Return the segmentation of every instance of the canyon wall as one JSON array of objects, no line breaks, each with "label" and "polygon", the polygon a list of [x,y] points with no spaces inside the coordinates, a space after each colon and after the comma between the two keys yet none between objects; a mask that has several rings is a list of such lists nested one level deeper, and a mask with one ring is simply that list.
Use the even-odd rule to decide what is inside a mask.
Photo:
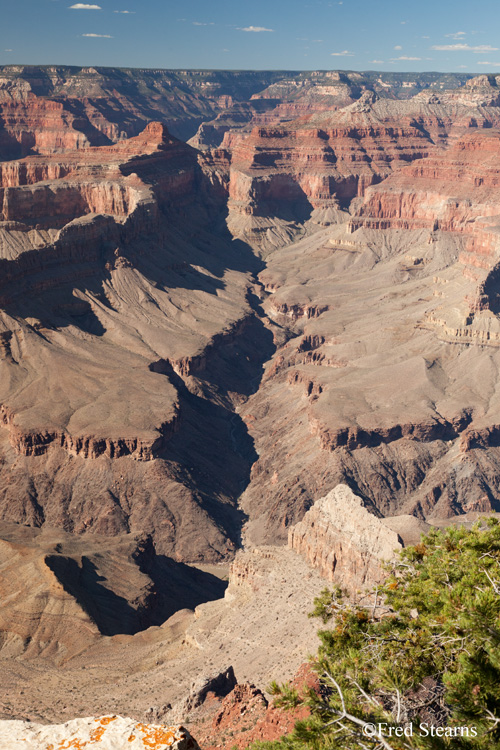
[{"label": "canyon wall", "polygon": [[[345,74],[318,72],[307,74],[284,71],[240,71],[120,69],[91,67],[9,65],[0,68],[0,159],[18,159],[33,153],[53,153],[109,143],[138,134],[149,121],[163,120],[177,137],[187,139],[195,134],[199,125],[202,129],[195,146],[214,138],[214,133],[225,132],[217,117],[226,113],[232,125],[244,125],[257,114],[265,118],[268,110],[278,108],[271,118],[271,122],[345,105],[358,98],[365,89],[374,89],[384,96],[407,96],[428,85],[438,90],[444,86],[458,86],[467,80],[468,74],[427,74],[403,77],[388,73]],[[221,145],[218,134],[212,145]]]},{"label": "canyon wall", "polygon": [[[161,550],[192,561],[208,553],[215,559],[229,555],[237,540],[235,497],[240,483],[249,469],[249,454],[229,404],[257,368],[263,352],[250,342],[235,346],[245,357],[244,369],[227,377],[227,392],[209,376],[210,362],[234,347],[240,329],[258,326],[246,297],[250,280],[244,250],[229,257],[229,240],[222,235],[215,246],[209,228],[221,209],[220,197],[212,197],[195,151],[170,136],[164,125],[151,123],[140,136],[111,145],[55,155],[38,155],[7,164],[2,171],[0,233],[2,359],[1,430],[9,455],[2,464],[2,493],[0,516],[4,519],[59,526],[65,530],[113,533],[144,530],[153,534]],[[201,444],[205,444],[203,464],[197,458]],[[219,442],[206,445],[215,430]],[[219,469],[230,461],[232,473]],[[205,517],[213,528],[206,536]],[[233,531],[220,533],[226,523]]]},{"label": "canyon wall", "polygon": [[[2,363],[5,373],[0,395],[4,440],[25,465],[10,458],[1,466],[6,480],[0,506],[5,519],[55,524],[72,531],[149,531],[163,550],[187,560],[230,556],[238,543],[242,518],[236,502],[243,489],[242,508],[259,540],[286,540],[288,527],[340,481],[387,515],[402,511],[423,517],[497,506],[491,479],[497,467],[495,397],[484,400],[469,383],[466,399],[456,395],[475,367],[493,368],[494,351],[471,351],[470,344],[495,346],[498,336],[496,160],[500,106],[497,79],[481,75],[460,88],[443,90],[435,79],[432,89],[402,100],[373,78],[352,75],[288,77],[283,89],[252,90],[264,80],[242,74],[238,82],[250,102],[224,101],[226,119],[217,148],[199,142],[201,152],[174,139],[163,124],[150,123],[140,136],[61,152],[53,142],[46,152],[1,164]],[[29,109],[40,92],[102,93],[113,79],[109,72],[51,73],[48,80],[21,71],[7,79]],[[184,79],[199,92],[215,90],[229,98],[237,79],[193,75]],[[210,525],[210,540],[202,542],[197,518]],[[47,462],[56,461],[59,480],[48,482]],[[40,368],[58,375],[59,386],[39,377]],[[282,107],[310,103],[300,117]],[[76,391],[73,385],[78,372],[87,373]],[[451,357],[450,343],[464,345]],[[265,269],[256,254],[268,255]]]},{"label": "canyon wall", "polygon": [[[6,605],[0,624],[6,683],[13,697],[0,702],[2,716],[26,715],[38,722],[108,712],[165,721],[174,703],[187,695],[195,673],[232,667],[237,678],[263,691],[271,678],[288,679],[316,646],[316,625],[306,615],[327,580],[353,590],[381,579],[381,561],[435,523],[500,509],[499,289],[499,166],[500,98],[497,78],[315,72],[305,74],[21,68],[2,69],[0,148],[0,532]],[[189,145],[176,139],[158,115],[179,133],[194,135]],[[255,705],[260,697],[249,688],[239,696]]]},{"label": "canyon wall", "polygon": [[[266,203],[257,201],[250,210],[262,214],[259,225],[245,225],[242,235],[266,255],[266,269],[260,273],[262,305],[272,323],[278,350],[267,366],[260,388],[241,411],[259,452],[241,505],[250,517],[247,534],[255,542],[286,538],[286,528],[300,520],[313,503],[341,481],[384,515],[411,513],[422,519],[499,508],[499,498],[495,477],[499,466],[495,388],[498,294],[497,286],[498,208],[494,194],[498,175],[498,81],[481,76],[462,89],[439,93],[423,93],[404,103],[367,97],[334,113],[315,113],[306,124],[352,125],[346,144],[358,149],[360,126],[384,119],[384,126],[414,127],[428,154],[409,148],[406,162],[391,160],[390,142],[380,140],[377,161],[387,166],[386,176],[369,185],[349,205],[349,210],[325,220],[312,212],[308,223],[291,216],[291,238],[274,231],[274,244],[261,241],[272,232],[271,215],[266,228]],[[264,143],[248,161],[247,185],[283,180],[284,163],[303,159],[297,147],[305,127],[303,122],[282,125],[266,151]],[[235,153],[252,139],[235,133]],[[337,185],[333,180],[324,200],[335,201]],[[403,157],[411,139],[396,140]],[[303,174],[300,169],[289,178],[298,186]],[[293,192],[287,187],[287,204],[291,207]],[[359,168],[373,170],[369,158]],[[315,210],[311,192],[307,201]],[[354,174],[357,166],[345,166]]]}]

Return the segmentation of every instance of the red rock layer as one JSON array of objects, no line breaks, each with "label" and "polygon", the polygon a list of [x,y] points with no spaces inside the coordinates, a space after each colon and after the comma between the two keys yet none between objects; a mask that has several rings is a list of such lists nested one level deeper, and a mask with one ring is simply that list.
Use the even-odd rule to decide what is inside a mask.
[{"label": "red rock layer", "polygon": [[[0,71],[0,128],[0,159],[17,159],[32,153],[59,153],[112,142],[135,135],[151,120],[165,120],[180,138],[188,138],[202,121],[210,120],[220,111],[232,107],[236,99],[246,99],[284,74],[273,72],[253,72],[134,70],[59,67],[1,66]],[[265,103],[255,108],[267,108]]]},{"label": "red rock layer", "polygon": [[[279,107],[264,114],[266,125],[257,116],[252,119],[253,130],[232,128],[226,132],[221,147],[231,153],[229,192],[229,208],[233,215],[256,216],[303,222],[313,210],[347,204],[354,198],[364,196],[367,188],[380,183],[393,173],[410,163],[429,157],[468,129],[500,127],[499,91],[496,82],[477,80],[473,86],[455,91],[438,93],[423,92],[405,102],[378,98],[374,92],[359,90],[339,107],[323,111],[314,97],[309,101],[309,110],[289,124],[279,123]],[[233,232],[239,227],[232,218]]]},{"label": "red rock layer", "polygon": [[[384,515],[407,511],[423,517],[497,508],[499,501],[495,477],[498,470],[498,407],[494,382],[498,364],[496,350],[500,345],[500,274],[499,131],[493,128],[470,128],[447,132],[447,147],[432,146],[430,155],[395,169],[386,179],[366,189],[365,196],[351,207],[355,215],[342,227],[333,227],[273,253],[260,277],[265,289],[264,304],[272,320],[291,334],[268,366],[261,386],[246,408],[246,419],[260,455],[241,503],[251,518],[249,536],[255,542],[284,537],[286,528],[300,519],[313,502],[342,480],[374,504]],[[390,105],[376,101],[365,113],[350,107],[333,116],[338,119],[372,118]],[[484,88],[456,95],[458,103],[470,113],[474,103],[464,104],[464,97],[484,96]],[[435,125],[440,106],[454,123],[452,105],[433,104]],[[484,104],[494,110],[495,106],[487,94]]]},{"label": "red rock layer", "polygon": [[266,203],[307,201],[312,208],[319,208],[364,195],[366,187],[386,177],[394,167],[428,156],[433,147],[428,138],[417,128],[401,128],[394,124],[365,127],[355,126],[319,129],[304,127],[292,130],[285,128],[255,128],[249,137],[226,137],[223,147],[231,147],[231,177],[229,189],[230,207],[249,214],[266,213]]},{"label": "red rock layer", "polygon": [[20,83],[6,88],[0,87],[0,122],[3,126],[0,130],[0,159],[11,159],[22,158],[31,153],[49,154],[84,148],[92,145],[106,142],[107,138],[91,127],[85,117],[79,117],[66,109],[62,103],[34,95],[31,91],[29,85]]},{"label": "red rock layer", "polygon": [[[237,685],[230,694],[221,700],[209,699],[201,711],[194,715],[190,724],[190,729],[204,750],[243,750],[249,747],[252,743],[277,740],[292,731],[296,721],[306,718],[308,714],[307,709],[299,709],[292,711],[285,711],[268,702],[261,690],[247,683]],[[319,689],[319,681],[308,664],[304,664],[298,671],[291,683],[300,693],[308,689]]]},{"label": "red rock layer", "polygon": [[465,135],[452,145],[448,150],[436,152],[429,158],[409,166],[392,176],[381,185],[369,191],[358,212],[359,222],[354,218],[353,228],[361,224],[381,228],[418,228],[441,229],[445,231],[459,231],[472,234],[478,229],[474,222],[480,216],[493,216],[499,212],[499,203],[496,199],[496,191],[500,183],[500,172],[498,164],[498,153],[500,146],[500,135],[498,131],[485,130]]},{"label": "red rock layer", "polygon": [[389,178],[381,185],[370,189],[350,226],[352,232],[361,226],[378,229],[428,229],[432,232],[441,231],[464,235],[466,243],[458,258],[465,277],[476,284],[475,288],[466,291],[468,305],[471,315],[498,306],[497,296],[493,289],[500,257],[500,201],[497,196],[500,183],[500,166],[497,158],[500,148],[500,131],[484,130],[462,136],[446,150],[405,168]]}]

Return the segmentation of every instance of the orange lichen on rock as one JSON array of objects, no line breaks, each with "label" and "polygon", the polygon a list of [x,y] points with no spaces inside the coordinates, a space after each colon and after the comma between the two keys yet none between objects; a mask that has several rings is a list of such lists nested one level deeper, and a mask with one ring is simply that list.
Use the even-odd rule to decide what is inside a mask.
[{"label": "orange lichen on rock", "polygon": [[112,721],[116,721],[117,717],[115,716],[106,716],[108,717],[103,717],[100,719],[95,719],[103,726],[109,725]]},{"label": "orange lichen on rock", "polygon": [[90,737],[91,741],[95,742],[99,742],[102,738],[107,728],[103,727],[99,727],[90,733]]},{"label": "orange lichen on rock", "polygon": [[140,723],[136,725],[136,730],[143,733],[142,741],[145,748],[151,748],[151,750],[159,750],[162,743],[170,746],[177,740],[182,739],[182,736],[173,728],[166,728],[158,726],[153,726]]},{"label": "orange lichen on rock", "polygon": [[98,745],[103,750],[109,750],[124,746],[126,741],[131,750],[199,750],[198,744],[182,726],[152,725],[134,722],[133,720],[112,715],[99,718],[85,718],[72,720],[62,725],[43,725],[19,721],[0,721],[0,748],[12,749],[29,746],[30,750],[87,750]]}]

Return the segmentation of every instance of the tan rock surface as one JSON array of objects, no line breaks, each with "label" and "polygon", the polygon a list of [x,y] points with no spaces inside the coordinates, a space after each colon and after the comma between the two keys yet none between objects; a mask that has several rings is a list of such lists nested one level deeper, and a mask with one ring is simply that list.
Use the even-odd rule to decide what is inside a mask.
[{"label": "tan rock surface", "polygon": [[[193,150],[171,137],[161,123],[151,123],[141,136],[112,145],[58,156],[36,156],[6,165],[1,174],[0,250],[2,273],[0,288],[2,354],[0,360],[0,396],[4,459],[0,467],[1,482],[0,515],[3,519],[63,527],[66,531],[108,533],[145,531],[153,534],[163,551],[184,559],[221,558],[231,553],[237,540],[235,497],[249,467],[242,429],[230,409],[260,369],[260,360],[268,347],[252,343],[259,325],[246,299],[250,279],[243,252],[233,253],[227,236],[215,244],[208,227],[219,209],[218,200],[203,195],[204,177]],[[229,350],[229,357],[242,357],[243,367],[228,367],[225,387],[208,373]],[[234,343],[242,328],[250,333],[248,342]],[[232,464],[231,474],[220,468]],[[217,432],[219,443],[209,439]]]},{"label": "tan rock surface", "polygon": [[[352,234],[342,225],[323,230],[272,253],[261,276],[263,307],[279,329],[279,348],[267,367],[261,386],[240,410],[254,440],[259,457],[252,467],[251,481],[242,498],[242,506],[250,517],[247,532],[254,543],[286,537],[286,528],[300,520],[314,501],[345,480],[357,494],[375,505],[382,515],[409,513],[423,519],[498,508],[496,485],[499,457],[494,436],[499,406],[495,388],[498,354],[494,347],[457,346],[442,340],[436,328],[425,323],[432,310],[443,304],[443,297],[433,295],[434,290],[448,298],[447,306],[460,303],[463,286],[462,266],[458,261],[464,239],[450,232],[439,232],[431,237],[428,230],[380,230],[361,228]],[[432,280],[441,276],[450,280],[439,285]],[[490,423],[489,436],[478,427]]]},{"label": "tan rock surface", "polygon": [[[3,253],[2,416],[5,428],[4,496],[0,505],[5,518],[110,533],[146,528],[168,552],[184,559],[219,559],[231,554],[238,542],[241,520],[235,505],[253,462],[252,478],[242,503],[253,527],[268,525],[261,512],[274,517],[264,539],[285,538],[288,525],[298,520],[315,500],[345,478],[385,514],[400,510],[428,517],[440,499],[447,512],[492,506],[483,490],[496,468],[476,467],[453,482],[435,482],[427,473],[457,446],[465,452],[495,446],[499,420],[482,417],[474,394],[461,407],[456,390],[468,363],[448,375],[451,362],[421,327],[437,331],[445,343],[458,334],[460,341],[495,341],[494,240],[485,205],[478,185],[478,207],[454,207],[450,188],[458,181],[454,153],[465,153],[468,187],[481,164],[485,171],[484,195],[494,184],[495,131],[476,126],[499,124],[497,80],[480,78],[465,88],[448,92],[424,92],[403,102],[379,97],[350,76],[324,76],[285,85],[290,102],[309,97],[313,112],[283,126],[262,124],[249,133],[226,131],[225,146],[200,157],[168,135],[163,126],[151,124],[142,136],[72,153],[39,155],[5,165],[2,171]],[[380,220],[394,220],[390,185],[405,173],[436,183],[426,214],[446,202],[438,243],[427,228],[382,233]],[[263,291],[250,276],[259,267],[246,246],[233,242],[212,216],[214,205],[222,209],[228,192],[230,205],[229,225],[235,234],[274,251],[262,276]],[[453,261],[458,256],[466,274],[475,275],[464,313],[473,313],[472,324],[455,320],[462,270]],[[246,413],[251,436],[233,408],[258,388],[263,364],[273,354],[272,334],[279,349]],[[450,295],[448,305],[427,305],[427,287],[431,278]],[[107,85],[105,74],[90,70],[84,74],[96,89]],[[323,96],[338,97],[335,111],[321,111]],[[393,394],[390,379],[401,379],[407,387]],[[31,80],[18,96],[27,101],[33,93]],[[386,195],[378,213],[392,216],[377,219],[377,194]],[[57,383],[40,377],[41,371],[58,374]],[[435,362],[446,372],[443,377],[429,373]],[[201,525],[210,528],[206,541],[195,529]],[[414,199],[409,196],[400,211],[409,213]],[[303,241],[275,250],[299,235]],[[280,469],[270,468],[278,449]],[[84,80],[70,79],[78,91]]]},{"label": "tan rock surface", "polygon": [[184,727],[157,725],[140,723],[118,716],[111,715],[98,718],[79,718],[60,725],[47,726],[19,721],[0,721],[0,750],[15,750],[28,747],[32,750],[47,750],[48,747],[61,748],[99,747],[103,750],[114,750],[119,747],[126,747],[132,750],[199,750],[199,746]]},{"label": "tan rock surface", "polygon": [[0,65],[0,113],[6,125],[0,132],[0,159],[18,158],[33,153],[58,153],[91,145],[102,145],[135,135],[151,120],[164,120],[178,137],[187,138],[194,134],[201,121],[208,120],[231,104],[233,98],[245,100],[285,74],[277,72],[253,72],[142,70],[85,67]]},{"label": "tan rock surface", "polygon": [[362,587],[372,587],[383,580],[384,576],[382,565],[393,557],[397,550],[402,548],[401,537],[386,525],[385,521],[375,516],[361,499],[355,495],[348,486],[340,484],[324,497],[314,503],[299,523],[289,529],[288,544],[290,548],[304,556],[328,580],[347,590],[354,591]]}]

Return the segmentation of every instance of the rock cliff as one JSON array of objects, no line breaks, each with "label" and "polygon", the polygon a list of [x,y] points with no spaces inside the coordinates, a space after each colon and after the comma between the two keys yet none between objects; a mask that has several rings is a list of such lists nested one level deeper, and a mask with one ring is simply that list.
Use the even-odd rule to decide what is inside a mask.
[{"label": "rock cliff", "polygon": [[[284,124],[277,115],[274,127],[264,126],[226,131],[221,146],[231,152],[229,195],[230,226],[233,232],[265,251],[278,244],[286,244],[309,218],[321,224],[336,222],[335,213],[331,214],[331,208],[345,207],[355,198],[364,197],[367,187],[383,182],[393,172],[398,173],[401,167],[439,151],[465,129],[490,128],[500,126],[499,91],[496,80],[474,80],[475,85],[441,93],[423,92],[406,101],[382,98],[372,90],[361,89],[341,106],[321,110],[313,102],[301,117]],[[275,232],[278,221],[283,236],[280,243],[265,235]],[[252,219],[247,217],[266,217],[267,221]]]},{"label": "rock cliff", "polygon": [[[217,559],[231,552],[236,538],[234,499],[248,465],[244,433],[234,421],[230,405],[247,386],[245,380],[257,372],[263,351],[250,341],[234,345],[241,328],[253,333],[259,325],[247,300],[252,259],[249,252],[230,253],[230,239],[222,233],[216,245],[209,230],[221,209],[220,197],[212,196],[194,150],[170,136],[164,125],[151,123],[140,136],[114,144],[59,155],[35,156],[7,164],[1,172],[0,257],[2,276],[0,287],[2,350],[1,427],[9,455],[0,468],[3,489],[0,510],[2,518],[105,533],[145,530],[153,534],[162,550],[192,561],[210,549]],[[208,374],[220,357],[244,357],[244,366],[227,370],[226,393]],[[205,531],[195,532],[201,518],[215,519],[206,542]],[[216,466],[230,461],[236,472],[223,478]],[[210,448],[206,438],[216,430],[222,441]],[[222,480],[214,494],[210,476],[216,472]],[[204,443],[205,465],[199,464],[199,444]],[[221,522],[234,530],[220,533]],[[184,545],[180,525],[187,531]]]},{"label": "rock cliff", "polygon": [[0,71],[0,120],[3,124],[0,134],[0,159],[22,158],[30,153],[53,153],[109,143],[138,134],[149,121],[164,120],[177,136],[186,138],[194,134],[199,124],[231,106],[234,100],[245,100],[285,74],[277,72],[248,72],[157,70],[135,70],[92,67],[46,66],[1,66]]},{"label": "rock cliff", "polygon": [[[386,181],[383,188],[372,189],[350,225],[354,232],[360,225],[384,229],[402,229],[427,228],[431,234],[431,241],[436,241],[438,230],[463,239],[456,268],[447,270],[434,279],[436,295],[443,298],[444,302],[428,314],[428,323],[447,341],[479,341],[487,345],[498,345],[500,333],[495,316],[498,306],[496,283],[500,225],[500,209],[496,197],[499,175],[497,158],[499,143],[498,132],[486,130],[461,137],[445,152],[422,161],[418,169],[406,168]],[[451,294],[443,292],[459,268],[462,276],[460,293],[463,299],[457,301],[458,283]]]},{"label": "rock cliff", "polygon": [[[453,342],[495,345],[497,336],[495,158],[500,109],[497,79],[482,76],[450,91],[430,79],[433,89],[402,99],[417,87],[370,76],[314,74],[276,79],[268,90],[255,91],[256,78],[240,78],[254,99],[244,104],[225,92],[222,145],[199,153],[171,137],[163,125],[151,123],[141,136],[60,153],[53,143],[45,153],[3,163],[1,172],[2,368],[1,411],[7,450],[27,464],[7,458],[0,471],[7,481],[0,505],[6,518],[56,524],[73,531],[136,531],[144,522],[163,550],[187,560],[230,555],[237,544],[241,519],[234,501],[246,485],[242,506],[262,539],[287,537],[287,527],[339,482],[346,481],[383,514],[403,510],[423,516],[494,507],[497,499],[484,491],[496,469],[495,396],[487,404],[473,393],[460,404],[458,394],[471,354],[466,349],[449,358],[439,347]],[[99,95],[126,78],[88,69],[79,76],[70,71],[6,71],[5,97],[32,106],[41,94]],[[231,83],[195,75],[188,78],[198,92]],[[211,526],[210,541],[191,542],[199,518]],[[242,239],[271,256],[255,284],[259,263]],[[46,472],[49,460],[57,465],[58,480],[51,485]],[[58,386],[37,374],[58,372]],[[87,372],[77,390],[72,387],[76,372]],[[488,467],[480,461],[477,450],[488,450]],[[297,119],[293,106],[311,105]],[[394,393],[389,384],[394,379],[406,385]],[[67,488],[83,482],[76,499]],[[481,352],[476,361],[495,356]]]},{"label": "rock cliff", "polygon": [[[397,74],[363,74],[330,72],[294,73],[290,71],[240,71],[119,69],[92,67],[0,65],[0,159],[19,159],[31,153],[52,153],[100,145],[137,135],[149,121],[163,120],[177,137],[188,139],[200,128],[193,145],[220,146],[220,134],[226,131],[225,121],[234,126],[244,126],[256,116],[264,124],[345,105],[357,99],[364,90],[372,89],[384,96],[406,97],[429,85],[437,89],[459,85],[471,77],[467,75],[424,74],[402,77]],[[267,110],[275,110],[268,119]]]},{"label": "rock cliff", "polygon": [[371,588],[384,579],[383,563],[391,559],[398,549],[402,548],[401,538],[384,523],[384,519],[380,519],[368,510],[362,500],[353,493],[346,485],[339,485],[327,495],[319,500],[308,510],[303,519],[289,530],[288,541],[289,547],[302,555],[328,579],[344,589],[354,591],[365,586]]}]

